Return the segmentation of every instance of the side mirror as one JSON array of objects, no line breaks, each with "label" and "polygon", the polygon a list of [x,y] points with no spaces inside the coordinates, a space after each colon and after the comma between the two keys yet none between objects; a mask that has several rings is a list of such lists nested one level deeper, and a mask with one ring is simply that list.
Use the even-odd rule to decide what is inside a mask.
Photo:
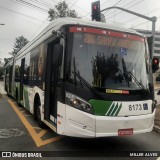
[{"label": "side mirror", "polygon": [[60,66],[62,62],[63,49],[62,45],[58,44],[55,44],[53,52],[53,57],[52,58],[54,67],[55,66]]},{"label": "side mirror", "polygon": [[149,37],[147,37],[148,47],[150,55],[151,56],[153,54],[152,51],[153,37],[153,36]]}]

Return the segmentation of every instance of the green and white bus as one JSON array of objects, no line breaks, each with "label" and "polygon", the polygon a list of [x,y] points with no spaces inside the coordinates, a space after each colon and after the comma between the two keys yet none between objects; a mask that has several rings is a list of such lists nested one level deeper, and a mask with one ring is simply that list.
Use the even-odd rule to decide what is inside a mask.
[{"label": "green and white bus", "polygon": [[79,19],[67,18],[61,18],[51,22],[35,39],[30,42],[22,49],[18,53],[6,66],[5,83],[5,88],[8,94],[12,96],[23,106],[32,113],[40,126],[47,125],[58,134],[77,137],[94,137],[121,136],[149,132],[153,130],[155,112],[154,93],[151,64],[151,60],[146,37],[139,33],[133,30],[109,24]]}]

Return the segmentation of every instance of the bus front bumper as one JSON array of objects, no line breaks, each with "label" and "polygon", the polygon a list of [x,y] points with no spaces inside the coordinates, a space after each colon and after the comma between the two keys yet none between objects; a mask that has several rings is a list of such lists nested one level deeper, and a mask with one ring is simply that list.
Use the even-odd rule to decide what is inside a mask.
[{"label": "bus front bumper", "polygon": [[129,129],[133,129],[133,134],[143,133],[150,132],[152,131],[154,124],[154,119],[155,111],[151,114],[137,116],[121,117],[108,117],[96,116],[96,137],[101,137],[114,136],[118,136],[118,130]]},{"label": "bus front bumper", "polygon": [[133,129],[133,134],[144,133],[152,131],[154,124],[155,111],[151,114],[135,116],[121,117],[100,116],[97,116],[86,113],[69,106],[67,106],[66,109],[66,118],[64,130],[63,135],[65,135],[77,137],[92,138],[99,137],[118,136],[118,132],[119,130],[128,129]]}]

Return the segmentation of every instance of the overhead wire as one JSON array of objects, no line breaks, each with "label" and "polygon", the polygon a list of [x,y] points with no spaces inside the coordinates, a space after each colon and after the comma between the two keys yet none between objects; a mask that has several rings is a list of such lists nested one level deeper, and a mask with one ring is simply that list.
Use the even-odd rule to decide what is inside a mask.
[{"label": "overhead wire", "polygon": [[[45,4],[51,6],[49,7],[54,7],[54,5],[52,5],[52,3],[49,3],[43,0],[41,0],[39,1]],[[52,0],[53,3],[55,4],[57,4],[57,1]]]},{"label": "overhead wire", "polygon": [[[77,0],[68,8],[71,9],[74,5],[75,7],[75,4],[79,1]],[[85,17],[85,18],[87,17],[79,14],[81,17]]]},{"label": "overhead wire", "polygon": [[[149,22],[147,21],[149,20],[147,20],[143,22],[134,26],[131,26],[134,28],[138,26],[142,25]],[[158,20],[160,17],[159,15],[157,18]]]},{"label": "overhead wire", "polygon": [[[122,1],[123,0],[119,0],[118,2],[113,5],[113,7],[114,7]],[[104,14],[110,10],[111,9],[107,10]]]},{"label": "overhead wire", "polygon": [[103,5],[108,2],[106,1],[100,4]]},{"label": "overhead wire", "polygon": [[22,3],[28,6],[33,7],[33,8],[38,9],[44,12],[47,12],[48,14],[48,10],[45,9],[31,3],[27,2],[24,0],[16,0],[17,2]]},{"label": "overhead wire", "polygon": [[[74,6],[77,8],[78,8],[83,11],[87,13],[89,13],[89,12],[80,7],[75,4]],[[71,1],[66,0],[66,2],[72,5],[74,3],[69,2]]]},{"label": "overhead wire", "polygon": [[36,18],[25,14],[17,11],[13,10],[10,9],[0,5],[0,8],[6,10],[10,12],[12,12],[19,15],[24,16],[31,19],[38,21],[41,21],[42,23],[42,20]]},{"label": "overhead wire", "polygon": [[[48,17],[43,21],[43,22],[36,30],[36,32],[31,36],[31,40],[33,36],[34,38],[34,36],[42,26],[44,24]],[[79,1],[77,0],[76,0],[69,9],[71,9],[71,7],[72,7]]]},{"label": "overhead wire", "polygon": [[77,0],[68,8],[70,9],[79,1]]},{"label": "overhead wire", "polygon": [[43,2],[36,0],[29,0],[32,2],[35,4],[36,4],[46,7],[47,9],[53,7],[55,7],[51,4],[45,3],[42,1]]},{"label": "overhead wire", "polygon": [[[134,6],[135,6],[140,3],[144,1],[145,0],[139,0],[136,2],[134,1],[136,0],[132,1],[136,3],[134,3],[128,6],[129,3],[128,3],[125,5],[121,7],[123,8],[127,6],[127,10],[128,9]],[[114,15],[111,16],[106,19],[111,19],[111,18],[116,16],[117,15],[118,15],[123,12],[125,11],[120,11],[116,13],[117,14],[113,13],[109,13],[111,14],[115,14]],[[107,15],[105,16],[109,16],[109,14]]]},{"label": "overhead wire", "polygon": [[[15,0],[21,3],[22,1],[22,5],[23,4],[27,6],[32,7],[36,9],[40,9],[40,11],[45,11],[43,10],[45,9],[41,10],[42,8],[35,5],[30,4],[32,3],[27,2],[24,0]],[[43,2],[33,0],[29,0],[31,1],[35,3],[36,3],[40,4],[44,6],[44,4],[46,8],[47,6],[48,6],[48,9],[47,11],[46,9],[45,12],[48,13],[48,10],[51,8],[54,7],[54,6],[50,4],[45,2],[42,0],[41,1]],[[88,12],[79,7],[75,5],[78,1],[78,0],[76,2],[72,3],[68,2],[72,5],[71,6],[70,8],[74,6],[77,7],[82,10],[88,13]],[[50,5],[52,7],[50,7],[47,5]],[[81,15],[83,17],[87,17],[82,15]],[[54,2],[57,2],[55,1],[51,0]]]},{"label": "overhead wire", "polygon": [[31,6],[21,3],[16,0],[9,0],[19,5],[21,5],[29,8],[36,11],[40,12],[44,14],[44,13],[48,13],[45,11],[43,11],[39,9],[31,7]]},{"label": "overhead wire", "polygon": [[36,30],[32,35],[30,38],[31,39],[32,39],[42,26],[45,22],[47,20],[48,16],[47,17]]},{"label": "overhead wire", "polygon": [[[143,14],[146,15],[147,15],[156,11],[160,9],[160,7],[157,8],[146,13]],[[131,19],[125,22],[126,23],[127,23],[136,19],[138,18],[134,18],[132,19]],[[140,18],[140,17],[139,16],[139,18]]]},{"label": "overhead wire", "polygon": [[[127,7],[128,8],[128,7],[127,7],[128,5],[132,5],[132,3],[135,3],[137,0],[132,0],[132,1],[121,6],[122,7],[124,8],[124,7]],[[107,14],[105,16],[109,16],[114,14],[114,12],[111,12]],[[121,13],[122,11],[119,11],[118,13]],[[138,1],[140,1],[138,0]]]}]

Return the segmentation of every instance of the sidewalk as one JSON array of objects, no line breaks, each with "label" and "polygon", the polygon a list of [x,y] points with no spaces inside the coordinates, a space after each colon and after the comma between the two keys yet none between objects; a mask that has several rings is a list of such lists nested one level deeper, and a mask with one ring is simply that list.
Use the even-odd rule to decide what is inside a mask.
[{"label": "sidewalk", "polygon": [[154,130],[157,130],[155,131],[160,132],[160,105],[158,105],[157,108],[155,116],[154,125]]},{"label": "sidewalk", "polygon": [[[154,130],[160,133],[160,105],[158,105],[157,108],[155,116],[154,125]],[[160,89],[160,82],[156,82],[155,87],[154,85],[154,89]]]},{"label": "sidewalk", "polygon": [[2,95],[7,93],[4,91],[4,81],[0,81],[0,98],[2,98]]},{"label": "sidewalk", "polygon": [[154,89],[160,89],[160,82],[158,80],[154,86]]}]

